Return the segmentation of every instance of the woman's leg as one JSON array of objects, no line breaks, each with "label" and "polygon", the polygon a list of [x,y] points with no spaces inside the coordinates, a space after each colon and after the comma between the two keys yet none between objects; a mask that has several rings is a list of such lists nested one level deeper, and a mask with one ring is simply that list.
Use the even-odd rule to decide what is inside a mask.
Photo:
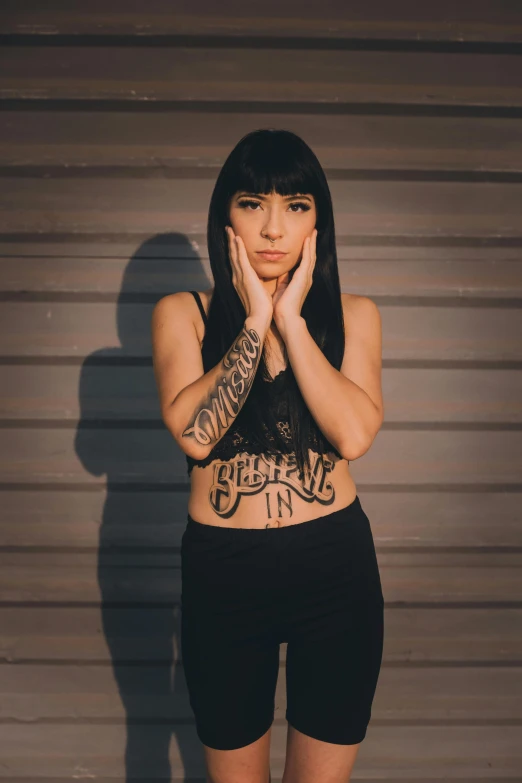
[{"label": "woman's leg", "polygon": [[266,783],[267,779],[271,783],[271,775],[269,766],[270,760],[270,746],[271,728],[263,736],[249,745],[239,749],[226,751],[209,748],[204,745],[207,774],[207,783]]}]

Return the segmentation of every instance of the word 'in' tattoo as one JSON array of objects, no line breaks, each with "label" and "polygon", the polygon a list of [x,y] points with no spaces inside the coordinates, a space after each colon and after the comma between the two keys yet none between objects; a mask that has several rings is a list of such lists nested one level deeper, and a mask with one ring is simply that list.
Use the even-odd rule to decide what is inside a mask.
[{"label": "word 'in' tattoo", "polygon": [[[282,516],[282,503],[288,509],[290,517],[291,517],[293,513],[292,504],[292,500],[290,492],[290,488],[286,490],[288,500],[284,500],[280,492],[277,490],[277,499],[278,517]],[[272,515],[270,505],[270,494],[266,492],[266,497],[268,518],[271,519]]]},{"label": "word 'in' tattoo", "polygon": [[[209,501],[214,511],[222,518],[229,518],[235,513],[242,495],[251,495],[261,493],[268,484],[277,483],[285,485],[307,502],[317,501],[324,505],[331,505],[335,499],[335,491],[332,482],[327,479],[327,474],[333,470],[335,463],[324,455],[313,454],[311,469],[305,471],[305,476],[299,476],[295,456],[280,454],[268,461],[261,455],[249,455],[235,459],[229,462],[219,462],[215,465],[213,482],[209,492]],[[278,493],[278,512],[281,517],[281,501],[292,511],[290,496],[288,502],[283,500]],[[267,497],[267,508],[270,518],[270,510]]]},{"label": "word 'in' tattoo", "polygon": [[[237,339],[223,359],[223,363],[227,369],[227,373],[216,384],[203,403],[190,426],[182,434],[186,437],[192,437],[200,444],[205,446],[217,442],[237,416],[245,401],[253,381],[261,353],[261,338],[255,330],[243,328]],[[236,359],[231,357],[239,353]]]}]

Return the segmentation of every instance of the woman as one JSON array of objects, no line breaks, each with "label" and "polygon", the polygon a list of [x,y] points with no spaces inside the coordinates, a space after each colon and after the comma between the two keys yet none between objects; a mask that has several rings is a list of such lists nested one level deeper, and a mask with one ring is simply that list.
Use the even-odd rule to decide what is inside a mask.
[{"label": "woman", "polygon": [[325,175],[313,151],[292,131],[260,129],[246,135],[231,152],[217,178],[210,204],[207,237],[214,287],[204,292],[179,292],[158,301],[152,319],[154,369],[164,422],[186,456],[191,482],[187,526],[182,538],[181,646],[186,680],[199,738],[204,746],[208,780],[215,783],[265,783],[270,780],[269,751],[281,642],[287,642],[286,670],[288,738],[284,783],[347,782],[367,728],[381,664],[383,641],[383,596],[370,523],[361,506],[348,463],[367,452],[383,421],[381,382],[381,319],[376,305],[367,297],[340,293],[332,203]]}]

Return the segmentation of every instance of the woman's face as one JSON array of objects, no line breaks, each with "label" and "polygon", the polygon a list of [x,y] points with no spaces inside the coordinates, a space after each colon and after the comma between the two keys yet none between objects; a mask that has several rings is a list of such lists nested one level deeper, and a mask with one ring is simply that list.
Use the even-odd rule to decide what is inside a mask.
[{"label": "woman's face", "polygon": [[[244,243],[250,263],[261,279],[270,280],[278,277],[294,268],[301,259],[305,238],[311,235],[316,223],[316,209],[314,197],[310,194],[304,194],[287,197],[274,193],[270,194],[248,194],[239,190],[231,200],[229,212],[230,225],[235,234],[240,236]],[[285,254],[273,259],[262,256],[261,251],[281,251]]]}]

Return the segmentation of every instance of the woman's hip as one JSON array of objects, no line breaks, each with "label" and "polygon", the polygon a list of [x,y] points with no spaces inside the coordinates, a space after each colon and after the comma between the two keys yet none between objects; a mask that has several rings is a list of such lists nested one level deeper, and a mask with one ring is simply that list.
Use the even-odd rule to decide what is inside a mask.
[{"label": "woman's hip", "polygon": [[189,517],[186,530],[182,538],[181,556],[183,584],[187,587],[196,584],[199,592],[212,591],[214,599],[230,596],[236,601],[248,600],[258,591],[264,592],[268,599],[290,594],[297,597],[301,592],[305,597],[315,590],[326,594],[338,587],[355,592],[363,590],[381,591],[378,565],[370,522],[357,496],[346,508],[298,524],[279,528],[233,528],[202,524]]}]

